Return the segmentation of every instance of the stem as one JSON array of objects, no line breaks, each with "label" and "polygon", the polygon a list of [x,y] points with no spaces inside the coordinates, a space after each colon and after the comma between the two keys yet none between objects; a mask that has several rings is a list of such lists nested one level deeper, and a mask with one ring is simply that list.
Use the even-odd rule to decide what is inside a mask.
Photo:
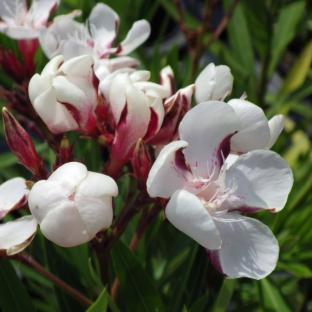
[{"label": "stem", "polygon": [[[139,242],[146,230],[152,222],[156,217],[160,211],[160,207],[156,205],[153,209],[151,209],[149,213],[147,213],[143,214],[139,222],[137,229],[133,235],[129,244],[129,250],[133,252],[134,251],[135,251],[138,246]],[[120,284],[118,277],[115,277],[114,281],[111,288],[111,295],[114,300],[116,300],[119,292]]]},{"label": "stem", "polygon": [[236,8],[239,3],[240,0],[234,0],[234,1],[229,9],[227,13],[222,19],[213,33],[212,36],[208,42],[206,46],[207,47],[209,47],[213,42],[214,41],[219,38],[227,26],[230,20],[233,15]]},{"label": "stem", "polygon": [[61,279],[45,269],[41,264],[34,259],[28,254],[24,252],[22,252],[10,258],[17,260],[27,266],[30,267],[52,282],[77,301],[86,306],[88,306],[92,304],[93,303],[90,299],[85,296],[80,292],[69,285]]}]

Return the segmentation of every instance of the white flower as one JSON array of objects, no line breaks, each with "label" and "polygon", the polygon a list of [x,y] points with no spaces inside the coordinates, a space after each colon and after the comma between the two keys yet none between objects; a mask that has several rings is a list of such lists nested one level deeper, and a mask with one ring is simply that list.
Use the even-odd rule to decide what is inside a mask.
[{"label": "white flower", "polygon": [[[8,255],[12,255],[18,253],[27,247],[31,242],[37,230],[37,223],[32,216],[25,216],[12,221],[0,224],[0,253],[3,252]],[[9,180],[0,185],[0,219],[1,219],[12,210],[20,208],[26,203],[28,194],[29,192],[26,185],[26,181],[22,178],[18,177]]]},{"label": "white flower", "polygon": [[32,214],[39,223],[41,231],[46,238],[59,245],[65,247],[70,247],[79,245],[89,241],[101,230],[110,227],[113,218],[112,197],[117,196],[118,192],[118,187],[114,180],[108,176],[99,173],[88,171],[85,165],[77,162],[71,162],[65,164],[60,167],[46,180],[42,180],[34,184],[29,195],[29,207]]},{"label": "white flower", "polygon": [[[145,41],[149,37],[150,31],[150,24],[145,20],[140,20],[135,22],[125,38],[117,47],[112,47],[116,38],[119,24],[119,18],[116,12],[106,5],[102,3],[98,3],[93,9],[86,24],[86,25],[74,21],[75,14],[62,16],[56,18],[49,28],[42,31],[40,37],[40,43],[46,55],[50,58],[61,53],[67,59],[84,54],[93,55],[95,64],[95,73],[100,80],[104,72],[128,66],[130,67],[137,66],[138,62],[135,59],[123,56],[130,53]],[[111,65],[111,60],[107,60],[110,55],[122,56],[115,59]]]},{"label": "white flower", "polygon": [[47,24],[48,19],[51,12],[59,3],[59,0],[33,0],[31,6],[29,10],[27,8],[27,4],[26,0],[0,0],[0,17],[2,21],[0,23],[0,32],[2,32],[14,39],[36,39],[39,35],[39,30],[45,27]]},{"label": "white flower", "polygon": [[[237,134],[234,135],[231,141],[231,152],[236,154],[245,153],[254,149],[270,149],[276,141],[284,126],[284,117],[281,115],[277,115],[273,117],[268,121],[262,109],[256,105],[242,98],[240,99],[232,99],[227,103],[235,110],[240,121],[240,126]],[[197,103],[213,100],[223,100],[232,92],[233,84],[233,78],[229,66],[223,65],[215,66],[212,62],[204,68],[195,81],[195,96]]]},{"label": "white flower", "polygon": [[206,66],[198,76],[195,82],[195,96],[197,103],[212,100],[223,100],[232,92],[233,84],[233,77],[229,67],[225,65],[221,65],[217,66],[213,63],[211,63]]},{"label": "white flower", "polygon": [[163,148],[150,171],[147,183],[147,190],[151,197],[171,198],[166,208],[166,215],[168,219],[174,226],[188,235],[208,250],[212,261],[223,273],[232,278],[245,277],[260,279],[270,274],[275,267],[278,257],[279,249],[277,241],[268,227],[255,219],[242,216],[241,212],[250,213],[263,209],[271,211],[280,211],[284,206],[293,182],[291,170],[278,154],[268,150],[254,150],[238,157],[231,165],[224,163],[230,151],[230,137],[239,130],[241,120],[231,106],[225,103],[216,101],[202,103],[196,106],[186,114],[179,127],[180,141],[174,141]]},{"label": "white flower", "polygon": [[91,56],[85,55],[77,57],[65,62],[62,56],[58,56],[54,58],[46,65],[41,74],[35,74],[31,79],[29,85],[29,94],[30,100],[35,110],[48,127],[54,133],[60,133],[78,129],[87,134],[92,132],[96,126],[95,115],[94,111],[97,105],[97,91],[93,84],[93,73],[92,69],[93,61]]}]

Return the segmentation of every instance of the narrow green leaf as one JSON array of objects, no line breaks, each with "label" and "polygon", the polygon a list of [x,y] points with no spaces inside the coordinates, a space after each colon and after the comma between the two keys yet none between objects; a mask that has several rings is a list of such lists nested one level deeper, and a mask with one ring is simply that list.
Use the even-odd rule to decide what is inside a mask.
[{"label": "narrow green leaf", "polygon": [[164,311],[164,307],[157,290],[149,276],[148,276],[139,262],[126,246],[120,241],[114,245],[112,255],[113,265],[121,284],[121,288],[125,290],[126,296],[123,301],[123,303],[129,311]]},{"label": "narrow green leaf", "polygon": [[108,296],[106,288],[105,287],[95,302],[90,306],[86,312],[106,312],[108,307]]},{"label": "narrow green leaf", "polygon": [[296,29],[304,13],[305,7],[305,1],[298,1],[287,5],[281,10],[274,28],[272,43],[272,56],[269,68],[269,73],[272,74],[276,67],[287,46],[291,42],[294,37],[296,33]]},{"label": "narrow green leaf", "polygon": [[282,269],[291,273],[297,277],[300,278],[311,278],[312,276],[312,270],[308,267],[305,265],[301,263],[297,263],[294,262],[290,263],[279,263],[278,268]]},{"label": "narrow green leaf", "polygon": [[286,78],[280,92],[283,96],[298,89],[305,81],[311,67],[312,61],[312,39],[305,47],[295,63]]},{"label": "narrow green leaf", "polygon": [[283,297],[278,288],[276,288],[268,279],[264,279],[260,281],[261,289],[263,294],[264,300],[263,304],[265,305],[264,309],[273,309],[273,311],[282,312],[291,312],[291,310],[285,301]]},{"label": "narrow green leaf", "polygon": [[227,311],[227,308],[231,299],[236,284],[236,280],[232,279],[224,279],[216,300],[213,307],[212,312],[220,312]]},{"label": "narrow green leaf", "polygon": [[14,269],[10,262],[7,260],[1,260],[0,265],[0,303],[1,311],[6,312],[14,312],[35,311],[29,296],[22,283],[19,278],[18,278]]}]

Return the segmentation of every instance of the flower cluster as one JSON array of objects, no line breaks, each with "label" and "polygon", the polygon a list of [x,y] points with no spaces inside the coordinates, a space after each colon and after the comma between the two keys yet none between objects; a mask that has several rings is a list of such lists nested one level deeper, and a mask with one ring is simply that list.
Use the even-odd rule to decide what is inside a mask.
[{"label": "flower cluster", "polygon": [[[147,197],[155,198],[156,204],[165,203],[165,215],[169,222],[204,247],[216,268],[231,278],[244,277],[259,279],[271,273],[276,266],[279,250],[278,243],[270,229],[255,218],[244,216],[262,210],[277,212],[284,207],[293,183],[292,172],[284,160],[276,153],[270,150],[284,127],[284,117],[280,114],[268,120],[261,108],[243,98],[226,100],[233,90],[233,77],[228,66],[211,64],[204,68],[192,84],[177,90],[173,71],[169,65],[160,70],[159,81],[151,81],[151,73],[147,70],[138,69],[139,61],[128,55],[149,37],[150,27],[146,19],[135,22],[122,42],[115,44],[119,23],[118,14],[105,4],[96,4],[85,24],[74,20],[80,13],[76,11],[66,15],[56,16],[52,22],[48,22],[49,15],[59,2],[55,0],[33,0],[29,11],[24,0],[6,1],[0,3],[0,31],[17,40],[37,40],[49,60],[41,72],[35,74],[16,90],[7,93],[8,107],[20,117],[20,124],[5,107],[3,114],[7,143],[20,162],[33,174],[34,182],[19,178],[12,179],[0,185],[0,219],[4,218],[11,210],[29,207],[30,215],[0,224],[0,252],[10,255],[20,252],[30,244],[38,227],[46,238],[63,247],[77,246],[95,238],[98,233],[111,227],[114,215],[112,198],[118,196],[118,187],[115,181],[127,167],[137,181],[138,190]],[[104,173],[92,172],[74,158],[73,149],[65,135],[69,132],[76,132],[84,138],[98,142],[109,156],[104,161]],[[56,160],[51,174],[37,152],[31,138],[23,126],[43,137],[55,152]],[[28,55],[25,49],[25,57],[33,63],[34,52]],[[8,72],[17,72],[12,62]]]}]

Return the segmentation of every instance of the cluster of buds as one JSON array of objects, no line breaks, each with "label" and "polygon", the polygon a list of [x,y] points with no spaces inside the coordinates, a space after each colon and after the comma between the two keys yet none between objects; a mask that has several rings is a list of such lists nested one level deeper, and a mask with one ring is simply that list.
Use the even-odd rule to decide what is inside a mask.
[{"label": "cluster of buds", "polygon": [[[164,198],[167,203],[165,210],[168,220],[177,228],[206,248],[214,265],[229,277],[263,278],[275,268],[278,255],[278,244],[270,229],[258,221],[241,215],[264,209],[277,212],[284,207],[293,182],[291,170],[278,154],[269,151],[283,129],[284,118],[280,114],[268,120],[260,107],[242,98],[224,102],[233,90],[233,75],[226,65],[217,66],[212,63],[205,67],[193,84],[177,89],[172,69],[168,65],[161,70],[159,82],[150,81],[151,73],[147,70],[139,70],[139,61],[127,55],[147,39],[150,33],[149,23],[144,20],[135,22],[123,42],[115,44],[119,21],[117,13],[104,4],[96,4],[85,25],[74,20],[79,12],[57,16],[52,23],[46,23],[52,10],[59,2],[55,0],[33,0],[30,10],[26,11],[26,2],[21,1],[3,1],[0,5],[1,31],[13,38],[39,41],[42,49],[50,60],[40,74],[34,74],[27,83],[29,100],[20,95],[15,97],[8,91],[7,100],[14,99],[14,110],[21,119],[20,124],[7,109],[3,110],[6,139],[9,147],[23,165],[31,172],[36,183],[29,188],[23,178],[13,179],[0,186],[0,218],[15,209],[28,206],[31,215],[0,225],[0,251],[9,254],[17,253],[29,245],[39,225],[44,236],[60,246],[69,247],[88,242],[99,232],[110,227],[113,219],[112,198],[118,195],[118,186],[113,179],[118,177],[125,166],[129,165],[141,191],[147,196]],[[109,154],[108,160],[104,162],[105,174],[88,171],[84,164],[72,160],[72,148],[64,135],[69,132],[75,132],[101,143]],[[51,174],[37,152],[30,136],[21,124],[30,130],[34,130],[49,143],[56,155],[55,170]],[[24,47],[25,58],[34,63],[34,51],[27,53]],[[16,76],[19,64],[8,69]],[[2,199],[5,191],[9,194],[7,200]],[[26,85],[18,91],[23,94]],[[22,7],[18,12],[17,4]]]}]

